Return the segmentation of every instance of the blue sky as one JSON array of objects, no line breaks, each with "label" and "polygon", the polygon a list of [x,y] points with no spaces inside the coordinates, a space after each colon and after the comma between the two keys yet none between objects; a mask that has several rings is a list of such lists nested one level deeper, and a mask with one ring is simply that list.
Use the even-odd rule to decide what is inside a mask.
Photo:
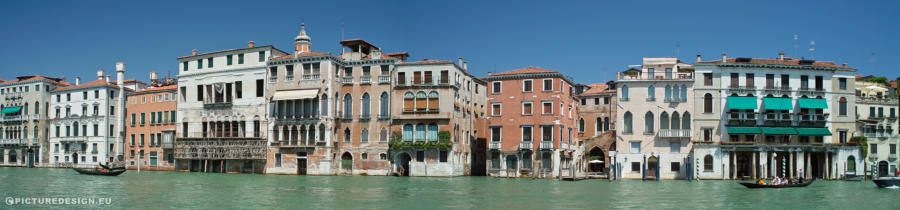
[{"label": "blue sky", "polygon": [[[703,54],[704,60],[717,59],[723,51],[731,57],[775,57],[780,50],[791,56],[810,57],[809,42],[816,41],[814,59],[846,63],[859,69],[859,74],[874,74],[896,78],[900,73],[887,64],[900,58],[900,1],[689,1],[685,2],[655,1],[423,1],[213,1],[2,1],[0,7],[0,78],[12,80],[15,76],[37,74],[70,78],[80,76],[87,81],[94,80],[97,68],[113,72],[115,61],[127,62],[127,77],[147,80],[149,71],[176,74],[178,66],[177,57],[189,54],[193,48],[202,52],[243,47],[252,40],[259,45],[272,45],[289,52],[302,20],[306,22],[313,50],[340,54],[340,21],[345,21],[345,38],[364,38],[388,52],[408,51],[412,60],[431,59],[455,60],[459,56],[469,61],[469,71],[478,76],[530,66],[535,66],[562,71],[581,83],[605,82],[614,78],[614,72],[626,69],[627,65],[639,64],[643,56],[676,56],[676,44],[680,45],[679,59],[693,63],[696,54]],[[793,34],[799,35],[799,51],[794,53]]]}]

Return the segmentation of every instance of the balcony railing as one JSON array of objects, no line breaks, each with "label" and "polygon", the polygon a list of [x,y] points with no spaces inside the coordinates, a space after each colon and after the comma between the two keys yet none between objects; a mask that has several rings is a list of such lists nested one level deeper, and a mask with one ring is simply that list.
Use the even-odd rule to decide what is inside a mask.
[{"label": "balcony railing", "polygon": [[21,145],[26,144],[26,140],[24,139],[0,139],[0,145]]},{"label": "balcony railing", "polygon": [[805,114],[803,115],[798,115],[800,119],[799,122],[799,126],[815,126],[819,127],[824,126],[829,114]]},{"label": "balcony railing", "polygon": [[389,114],[380,114],[376,117],[380,120],[391,119],[391,115]]},{"label": "balcony railing", "polygon": [[435,113],[439,113],[439,110],[437,109],[417,109],[419,110],[414,109],[412,110],[404,109],[403,112],[405,114],[422,114]]},{"label": "balcony railing", "polygon": [[620,80],[693,80],[693,72],[669,72],[671,73],[663,72],[656,72],[652,73],[646,72],[641,72],[630,74],[619,72],[621,73],[617,73],[617,79]]},{"label": "balcony railing", "polygon": [[789,86],[784,87],[780,86],[766,86],[765,88],[764,86],[764,91],[766,94],[770,94],[777,95],[787,94],[791,92],[791,90]]},{"label": "balcony railing", "polygon": [[733,85],[728,87],[729,91],[729,92],[742,94],[749,93],[755,93],[756,91],[756,87],[754,86],[747,86]]},{"label": "balcony railing", "polygon": [[317,145],[318,144],[318,140],[310,141],[298,140],[294,140],[292,141],[275,141],[270,144],[274,147],[290,148],[288,147],[313,147]]},{"label": "balcony railing", "polygon": [[820,95],[825,93],[825,91],[824,89],[814,88],[806,88],[800,87],[802,88],[798,88],[798,93],[801,95]]},{"label": "balcony railing", "polygon": [[12,121],[23,121],[27,118],[22,115],[13,115],[9,116],[3,116],[2,119],[3,122]]},{"label": "balcony railing", "polygon": [[658,137],[683,138],[690,138],[691,136],[691,130],[689,129],[660,129],[658,133],[657,132]]},{"label": "balcony railing", "polygon": [[4,93],[5,98],[8,100],[21,99],[23,96],[23,92],[6,92],[8,93]]},{"label": "balcony railing", "polygon": [[501,142],[499,141],[490,141],[488,147],[489,145],[489,149],[494,149],[499,150],[501,147]]},{"label": "balcony railing", "polygon": [[363,115],[359,115],[358,118],[360,120],[367,121],[365,120],[370,120],[371,118],[371,114],[361,114]]},{"label": "balcony railing", "polygon": [[391,76],[389,75],[382,75],[378,76],[378,83],[381,84],[389,84],[391,81]]},{"label": "balcony railing", "polygon": [[567,142],[561,142],[561,144],[560,148],[563,149],[569,149],[569,143]]},{"label": "balcony railing", "polygon": [[302,80],[318,80],[320,79],[320,75],[319,73],[316,73],[312,74],[305,74],[302,76]]},{"label": "balcony railing", "polygon": [[354,78],[352,76],[348,77],[347,78],[346,76],[342,78],[342,84],[347,85],[352,85],[354,82]]},{"label": "balcony railing", "polygon": [[365,76],[360,76],[360,84],[371,84],[371,76],[369,75],[363,75]]},{"label": "balcony railing", "polygon": [[665,97],[664,102],[673,103],[679,103],[686,102],[688,101],[684,98],[673,98],[669,97],[671,98],[666,98]]},{"label": "balcony railing", "polygon": [[551,141],[541,141],[540,144],[540,149],[551,150],[553,149],[553,142]]},{"label": "balcony railing", "polygon": [[88,136],[68,136],[66,137],[53,137],[55,138],[60,142],[82,142],[87,141]]},{"label": "balcony railing", "polygon": [[533,146],[532,141],[521,141],[519,145],[519,149],[524,150],[529,150],[533,149],[532,144]]}]

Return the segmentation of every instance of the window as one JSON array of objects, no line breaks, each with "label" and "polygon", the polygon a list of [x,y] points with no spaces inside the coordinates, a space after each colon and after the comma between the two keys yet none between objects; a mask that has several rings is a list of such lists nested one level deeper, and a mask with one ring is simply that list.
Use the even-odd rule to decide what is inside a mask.
[{"label": "window", "polygon": [[424,91],[420,91],[416,93],[416,105],[415,103],[416,110],[426,110],[427,108],[427,96],[425,92]]},{"label": "window", "polygon": [[139,135],[140,137],[139,142],[139,146],[144,146],[145,142],[145,134],[141,134]]},{"label": "window", "polygon": [[604,103],[602,104],[610,104],[610,97],[606,96],[605,98],[604,96]]},{"label": "window", "polygon": [[397,83],[402,85],[406,85],[406,79],[405,72],[398,72],[397,75]]},{"label": "window", "polygon": [[704,166],[704,171],[712,171],[713,169],[713,157],[710,155],[706,155],[705,157],[704,155],[703,168]]},{"label": "window", "polygon": [[551,114],[552,114],[552,101],[545,101],[543,102],[542,103],[542,114],[546,115]]},{"label": "window", "polygon": [[[198,102],[202,102],[204,101],[203,90],[203,85],[197,85],[197,100]],[[143,99],[142,100],[143,102]]]},{"label": "window", "polygon": [[585,122],[583,118],[579,118],[578,125],[578,131],[583,133],[585,129]]},{"label": "window", "polygon": [[140,125],[144,125],[145,123],[145,113],[140,113],[141,121],[140,120]]},{"label": "window", "polygon": [[213,58],[211,57],[207,59],[207,66],[208,68],[212,68],[213,66]]},{"label": "window", "polygon": [[532,92],[533,90],[533,80],[523,80],[523,92]]},{"label": "window", "polygon": [[444,150],[441,150],[439,153],[439,162],[447,162],[448,156],[448,151]]},{"label": "window", "polygon": [[542,138],[541,140],[545,142],[551,142],[553,141],[552,137],[553,133],[553,126],[551,125],[542,125],[541,127],[542,131],[541,132]]},{"label": "window", "polygon": [[680,142],[670,142],[670,152],[673,153],[680,153],[681,146]]},{"label": "window", "polygon": [[713,107],[712,95],[710,93],[706,93],[704,96],[703,100],[704,102],[704,113],[712,113]]},{"label": "window", "polygon": [[361,143],[368,143],[369,135],[368,129],[366,129],[364,128],[361,132]]},{"label": "window", "polygon": [[654,118],[653,113],[648,111],[645,115],[645,119],[644,120],[645,124],[645,128],[644,133],[647,134],[652,134],[654,131]]},{"label": "window", "polygon": [[428,95],[428,109],[431,110],[439,110],[439,95],[437,91],[431,91]]},{"label": "window", "polygon": [[500,94],[501,92],[501,82],[497,81],[493,82],[492,83],[492,88],[491,93],[494,94]]},{"label": "window", "polygon": [[265,51],[261,51],[259,52],[258,53],[258,60],[259,62],[263,62],[265,61],[265,57],[266,53]]},{"label": "window", "polygon": [[839,80],[839,89],[842,90],[846,90],[847,88],[847,79],[845,78],[841,78],[837,79]]},{"label": "window", "polygon": [[626,112],[624,115],[624,123],[623,127],[624,133],[629,134],[633,132],[632,125],[632,116],[631,112]]},{"label": "window", "polygon": [[634,172],[640,172],[641,170],[641,166],[640,162],[631,162],[631,171]]},{"label": "window", "polygon": [[228,65],[232,65],[233,55],[227,55],[226,58],[227,62],[225,63]]},{"label": "window", "polygon": [[343,113],[344,111],[344,117],[347,118],[352,118],[352,98],[350,94],[348,93],[344,96],[343,100],[344,106]]},{"label": "window", "polygon": [[409,92],[404,93],[404,111],[411,111],[415,110],[415,96],[412,92],[408,91]]},{"label": "window", "polygon": [[[285,73],[285,80],[288,81],[293,81],[294,77],[293,65],[286,65],[285,68],[286,68]],[[278,71],[273,71],[272,74],[272,78],[275,78],[277,73],[276,72]],[[274,68],[271,70],[275,70]]]},{"label": "window", "polygon": [[97,98],[99,98],[99,90],[95,90],[94,93],[95,98],[94,96],[95,100]]},{"label": "window", "polygon": [[362,97],[361,106],[361,115],[365,117],[371,116],[370,115],[370,97],[368,93],[364,93]]},{"label": "window", "polygon": [[543,82],[543,91],[552,91],[553,87],[553,79],[544,79]]},{"label": "window", "polygon": [[848,115],[847,114],[847,100],[845,97],[841,97],[839,100],[839,115],[844,116]]},{"label": "window", "polygon": [[424,162],[425,156],[425,152],[423,151],[417,151],[416,154],[416,162]]},{"label": "window", "polygon": [[133,146],[135,145],[135,134],[131,134],[130,137],[131,141],[130,139],[130,145]]},{"label": "window", "polygon": [[282,163],[282,153],[275,153],[274,157],[275,159],[275,167],[281,167]]},{"label": "window", "polygon": [[870,149],[870,154],[877,154],[877,144],[870,144],[869,151]]},{"label": "window", "polygon": [[238,54],[238,64],[243,64],[244,62],[244,54],[242,53],[240,54]]},{"label": "window", "polygon": [[198,59],[197,62],[197,69],[202,69],[203,65],[201,64],[203,64],[203,60],[202,59]]},{"label": "window", "polygon": [[183,63],[182,61],[183,67],[183,71],[188,71],[188,63],[189,62],[185,61]]},{"label": "window", "polygon": [[257,81],[256,79],[256,97],[263,97],[264,93],[264,83],[262,79],[258,79]]},{"label": "window", "polygon": [[893,155],[897,154],[897,144],[890,144],[890,154]]},{"label": "window", "polygon": [[492,116],[500,116],[502,113],[501,107],[501,103],[493,103],[492,106],[492,112],[491,110]]},{"label": "window", "polygon": [[533,114],[533,110],[532,106],[533,102],[527,101],[526,102],[522,102],[522,115],[531,115]]},{"label": "window", "polygon": [[522,141],[525,142],[531,142],[533,138],[533,127],[531,126],[522,126]]},{"label": "window", "polygon": [[243,90],[242,82],[240,81],[236,81],[234,84],[235,88],[235,92],[236,96],[234,97],[238,98],[242,98],[242,88]]},{"label": "window", "polygon": [[703,73],[704,81],[704,85],[707,86],[712,86],[713,84],[713,78],[712,73]]},{"label": "window", "polygon": [[385,92],[383,92],[380,97],[380,102],[379,100],[380,106],[380,115],[386,117],[390,116],[389,106],[390,102],[388,94]]},{"label": "window", "polygon": [[[655,89],[653,85],[650,85],[647,90],[647,94],[648,96],[647,100],[650,101],[654,101],[655,99]],[[665,93],[666,93],[666,97],[668,98],[670,94],[669,86],[666,86]]]},{"label": "window", "polygon": [[627,85],[623,85],[621,88],[621,100],[623,101],[627,101],[629,100],[628,89]]},{"label": "window", "polygon": [[674,172],[679,172],[680,170],[680,162],[672,162],[670,163],[671,171]]}]

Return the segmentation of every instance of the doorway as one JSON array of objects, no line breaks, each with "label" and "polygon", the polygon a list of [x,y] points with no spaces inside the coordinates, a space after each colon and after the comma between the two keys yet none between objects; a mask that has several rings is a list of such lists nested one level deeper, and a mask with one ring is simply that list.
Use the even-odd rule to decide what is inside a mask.
[{"label": "doorway", "polygon": [[399,156],[398,169],[399,175],[402,176],[409,176],[409,164],[411,160],[411,156],[407,153],[401,153]]},{"label": "doorway", "polygon": [[487,147],[487,142],[485,138],[477,138],[471,141],[470,147],[472,156],[470,160],[471,172],[471,176],[487,176],[487,165],[486,161]]},{"label": "doorway", "polygon": [[297,155],[297,174],[300,175],[307,175],[307,153],[305,152],[298,152]]},{"label": "doorway", "polygon": [[885,161],[880,161],[878,164],[878,177],[884,177],[888,176],[889,172],[888,163]]},{"label": "doorway", "polygon": [[341,168],[346,171],[348,172],[352,172],[353,157],[352,156],[349,152],[346,152],[342,155],[341,160]]},{"label": "doorway", "polygon": [[76,152],[77,153],[73,153],[72,156],[73,160],[73,164],[77,165],[78,163],[78,153]]},{"label": "doorway", "polygon": [[647,179],[657,179],[658,177],[658,158],[655,156],[650,156],[652,157],[648,158],[647,165],[645,172]]}]

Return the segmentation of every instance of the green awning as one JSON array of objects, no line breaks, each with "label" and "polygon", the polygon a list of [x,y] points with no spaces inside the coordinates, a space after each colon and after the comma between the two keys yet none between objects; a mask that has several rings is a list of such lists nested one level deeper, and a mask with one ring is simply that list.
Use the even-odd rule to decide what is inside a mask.
[{"label": "green awning", "polygon": [[795,128],[787,127],[762,127],[762,132],[767,135],[796,135],[798,134],[796,129]]},{"label": "green awning", "polygon": [[767,110],[793,110],[792,99],[790,98],[784,98],[766,97],[763,101],[764,108]]},{"label": "green awning", "polygon": [[728,108],[731,109],[746,109],[750,110],[757,109],[758,107],[756,97],[744,96],[730,96],[727,98]]},{"label": "green awning", "polygon": [[19,112],[22,108],[21,106],[17,106],[15,107],[6,107],[2,108],[2,113],[5,114],[15,113]]},{"label": "green awning", "polygon": [[727,132],[730,134],[760,134],[761,130],[759,127],[727,127]]},{"label": "green awning", "polygon": [[798,104],[800,108],[819,109],[826,109],[828,108],[827,103],[825,99],[813,98],[802,98],[798,99]]},{"label": "green awning", "polygon": [[832,135],[832,134],[828,128],[797,128],[798,134],[801,135],[820,136],[825,136]]}]

